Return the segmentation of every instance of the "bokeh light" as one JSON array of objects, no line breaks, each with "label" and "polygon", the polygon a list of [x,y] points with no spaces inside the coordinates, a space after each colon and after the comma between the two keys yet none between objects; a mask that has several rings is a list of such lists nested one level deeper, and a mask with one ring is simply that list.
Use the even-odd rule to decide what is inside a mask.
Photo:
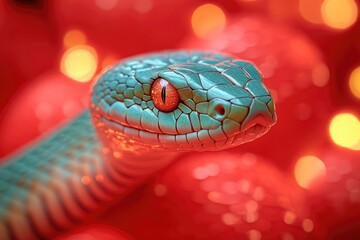
[{"label": "bokeh light", "polygon": [[118,3],[118,0],[95,0],[95,2],[96,6],[103,10],[105,10],[105,11],[113,9]]},{"label": "bokeh light", "polygon": [[309,232],[313,231],[314,227],[314,224],[312,220],[310,219],[304,219],[302,226],[303,224],[303,228],[305,232]]},{"label": "bokeh light", "polygon": [[296,181],[300,187],[307,189],[310,188],[315,181],[319,180],[324,177],[325,177],[326,169],[325,164],[318,158],[314,156],[310,155],[308,156],[304,156],[298,159],[295,166],[294,170],[294,174]]},{"label": "bokeh light", "polygon": [[320,63],[314,67],[312,71],[312,81],[315,86],[322,87],[326,86],[329,80],[329,78],[330,74],[327,65],[323,64],[324,63]]},{"label": "bokeh light", "polygon": [[200,38],[205,39],[210,39],[214,37],[218,34],[225,28],[226,22],[226,16],[222,9],[218,6],[214,4],[208,3],[202,5],[195,9],[192,15],[191,21],[193,30],[196,35]]},{"label": "bokeh light", "polygon": [[330,123],[329,130],[330,136],[333,142],[339,146],[355,150],[360,150],[360,122],[354,114],[350,113],[342,113],[335,115],[332,119]]},{"label": "bokeh light", "polygon": [[336,29],[345,29],[349,27],[354,24],[357,19],[358,11],[355,1],[351,0],[324,0],[321,9],[321,13],[325,24],[330,27]]},{"label": "bokeh light", "polygon": [[81,45],[86,43],[86,35],[81,31],[76,29],[72,29],[65,34],[63,40],[63,44],[65,48],[69,48],[77,45]]},{"label": "bokeh light", "polygon": [[323,0],[299,0],[299,10],[302,17],[307,21],[314,24],[319,24],[323,23],[323,20],[321,16],[321,6],[323,2]]},{"label": "bokeh light", "polygon": [[87,45],[78,45],[67,50],[62,56],[60,69],[64,74],[73,79],[80,82],[86,82],[91,80],[95,73],[97,69],[98,60],[97,59],[97,55],[95,49]]},{"label": "bokeh light", "polygon": [[355,96],[355,97],[360,99],[360,66],[356,67],[351,73],[349,80],[349,85],[351,93]]}]

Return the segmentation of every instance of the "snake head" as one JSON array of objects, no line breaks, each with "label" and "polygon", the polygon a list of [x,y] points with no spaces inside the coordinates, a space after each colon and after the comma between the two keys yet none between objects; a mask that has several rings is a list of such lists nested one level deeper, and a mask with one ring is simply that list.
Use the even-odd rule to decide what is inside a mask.
[{"label": "snake head", "polygon": [[213,150],[229,148],[254,140],[267,132],[276,120],[273,98],[263,83],[261,74],[252,63],[235,59],[229,56],[215,53],[201,52],[169,52],[167,53],[141,56],[129,59],[115,65],[103,73],[94,85],[91,100],[91,109],[93,118],[97,131],[106,144],[110,145],[111,149],[135,151],[148,150],[174,151]]}]

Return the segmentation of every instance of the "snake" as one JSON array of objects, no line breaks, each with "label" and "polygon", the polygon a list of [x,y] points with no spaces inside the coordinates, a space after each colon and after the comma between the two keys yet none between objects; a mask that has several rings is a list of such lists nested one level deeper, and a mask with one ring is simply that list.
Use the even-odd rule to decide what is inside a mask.
[{"label": "snake", "polygon": [[102,71],[92,82],[89,98],[89,107],[72,120],[64,124],[48,135],[37,140],[10,158],[0,169],[0,239],[50,239],[59,234],[100,214],[102,209],[115,204],[128,193],[173,162],[180,161],[182,154],[190,154],[195,151],[219,151],[252,141],[266,133],[276,121],[274,102],[270,92],[264,84],[262,75],[253,63],[222,53],[207,51],[185,50],[168,51],[144,54],[124,59]]}]

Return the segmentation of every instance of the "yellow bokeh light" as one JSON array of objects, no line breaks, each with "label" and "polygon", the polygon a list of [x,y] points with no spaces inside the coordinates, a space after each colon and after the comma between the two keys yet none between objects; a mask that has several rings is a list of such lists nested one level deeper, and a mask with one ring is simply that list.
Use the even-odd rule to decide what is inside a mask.
[{"label": "yellow bokeh light", "polygon": [[360,99],[360,66],[359,66],[353,70],[350,76],[349,81],[349,85],[351,92],[355,97]]},{"label": "yellow bokeh light", "polygon": [[302,17],[307,21],[311,23],[318,24],[324,23],[323,22],[321,15],[321,6],[323,2],[323,0],[299,0],[299,10]]},{"label": "yellow bokeh light", "polygon": [[314,156],[308,155],[310,156],[306,156],[299,158],[295,166],[294,173],[296,181],[297,181],[298,185],[306,189],[310,188],[313,183],[317,180],[319,180],[325,177],[326,172],[326,168],[324,163],[318,158]]},{"label": "yellow bokeh light", "polygon": [[360,151],[360,139],[359,142],[355,145],[350,148],[353,150]]},{"label": "yellow bokeh light", "polygon": [[65,48],[69,48],[77,45],[81,45],[86,43],[86,35],[81,31],[76,29],[72,29],[65,34],[63,38],[63,44]]},{"label": "yellow bokeh light", "polygon": [[191,21],[193,30],[196,35],[200,38],[205,39],[212,39],[217,35],[222,32],[225,27],[226,23],[226,16],[222,9],[218,6],[214,4],[207,3],[202,5],[195,9],[192,15]]},{"label": "yellow bokeh light", "polygon": [[63,73],[73,79],[80,82],[86,82],[91,80],[95,73],[97,68],[97,61],[98,63],[96,51],[91,47],[87,45],[78,45],[67,50],[62,56],[60,68]]},{"label": "yellow bokeh light", "polygon": [[345,29],[349,27],[354,24],[357,18],[358,12],[357,6],[354,0],[324,0],[324,1],[321,7],[321,13],[324,23],[328,26],[332,28],[339,29]]},{"label": "yellow bokeh light", "polygon": [[341,113],[333,117],[330,123],[329,130],[330,136],[333,142],[338,145],[349,149],[358,150],[360,147],[360,123],[356,116],[350,113]]}]

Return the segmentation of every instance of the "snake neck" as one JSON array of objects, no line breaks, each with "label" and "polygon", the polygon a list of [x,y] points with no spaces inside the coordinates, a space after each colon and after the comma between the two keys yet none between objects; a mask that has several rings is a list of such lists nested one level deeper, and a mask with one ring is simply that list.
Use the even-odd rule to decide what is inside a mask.
[{"label": "snake neck", "polygon": [[148,152],[145,154],[141,152],[122,150],[124,151],[112,151],[105,147],[103,149],[103,157],[106,168],[116,171],[117,177],[123,179],[126,177],[133,180],[129,182],[133,185],[141,184],[143,180],[156,173],[170,164],[174,161],[179,158],[180,153],[170,152]]},{"label": "snake neck", "polygon": [[[144,180],[169,164],[179,156],[175,153],[149,152],[145,154],[140,151],[131,151],[127,148],[117,152],[111,144],[105,147],[100,143],[91,125],[89,112],[86,111],[73,121],[42,142],[15,158],[0,170],[0,202],[0,239],[36,239],[51,238],[58,232],[70,229],[77,222],[89,221],[93,217],[114,204],[137,186],[143,184]],[[22,223],[21,231],[17,231],[19,222]],[[1,232],[2,226],[6,226],[7,231]]]}]

